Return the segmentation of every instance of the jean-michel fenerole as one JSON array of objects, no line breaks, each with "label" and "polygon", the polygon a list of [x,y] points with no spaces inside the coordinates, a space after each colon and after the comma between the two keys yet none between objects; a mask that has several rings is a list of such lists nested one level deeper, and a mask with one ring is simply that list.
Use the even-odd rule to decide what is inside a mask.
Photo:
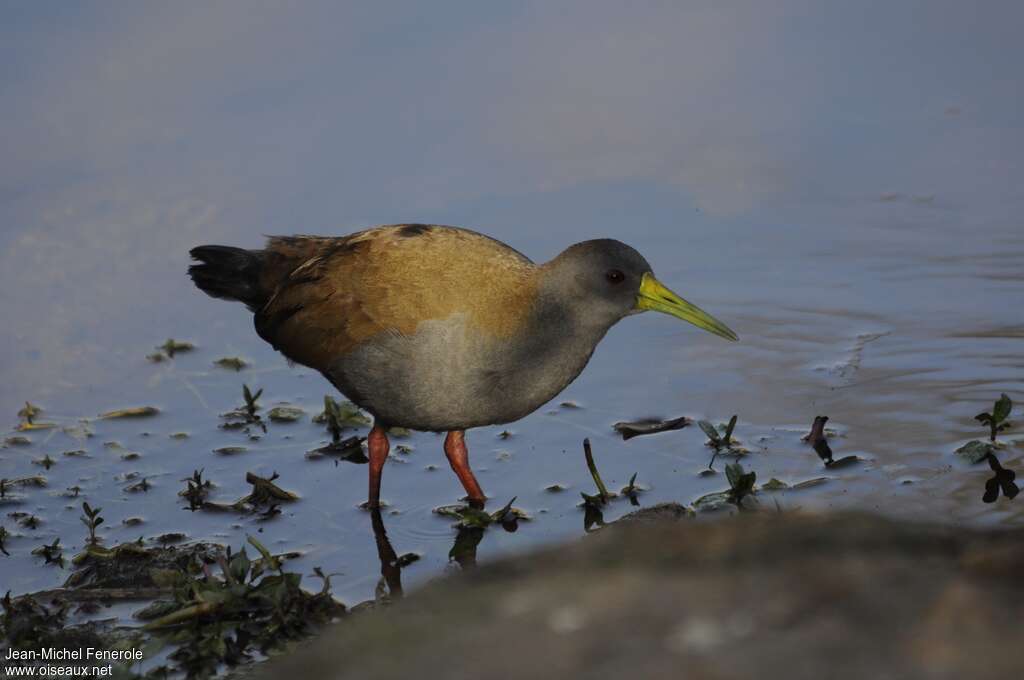
[{"label": "jean-michel fenerole", "polygon": [[124,650],[107,650],[90,647],[74,649],[49,647],[45,647],[37,650],[21,650],[9,648],[3,660],[40,661],[60,661],[73,660],[96,661],[141,661],[143,657],[141,650],[132,649]]}]

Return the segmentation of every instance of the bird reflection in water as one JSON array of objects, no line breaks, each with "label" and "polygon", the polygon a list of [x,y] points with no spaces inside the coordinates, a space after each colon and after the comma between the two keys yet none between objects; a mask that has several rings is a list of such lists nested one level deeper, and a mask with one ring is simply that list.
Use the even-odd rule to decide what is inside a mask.
[{"label": "bird reflection in water", "polygon": [[[381,568],[381,577],[376,588],[376,598],[377,602],[399,599],[403,596],[403,588],[401,580],[401,570],[420,559],[420,555],[413,553],[398,554],[388,538],[381,512],[377,507],[370,510],[372,527]],[[477,567],[477,549],[487,530],[481,527],[459,525],[452,548],[449,552],[449,561],[455,562],[463,571]],[[518,530],[518,521],[514,514],[495,522],[507,532],[512,533]]]}]

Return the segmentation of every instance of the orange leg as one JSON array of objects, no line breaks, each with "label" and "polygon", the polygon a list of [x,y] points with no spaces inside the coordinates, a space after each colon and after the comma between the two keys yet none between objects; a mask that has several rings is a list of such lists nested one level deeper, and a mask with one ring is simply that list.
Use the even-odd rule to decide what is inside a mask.
[{"label": "orange leg", "polygon": [[385,462],[388,456],[389,448],[389,443],[384,429],[376,424],[369,434],[367,440],[369,452],[369,494],[367,507],[371,509],[379,508],[379,501],[382,471]]},{"label": "orange leg", "polygon": [[470,505],[479,508],[484,507],[485,497],[469,465],[468,452],[465,443],[464,430],[454,430],[448,432],[444,445],[446,455],[453,470],[458,477],[468,495]]}]

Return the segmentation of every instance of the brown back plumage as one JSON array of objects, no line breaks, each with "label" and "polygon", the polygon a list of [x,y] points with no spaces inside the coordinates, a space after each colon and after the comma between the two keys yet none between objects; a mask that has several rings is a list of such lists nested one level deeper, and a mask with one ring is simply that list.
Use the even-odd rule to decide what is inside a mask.
[{"label": "brown back plumage", "polygon": [[[465,312],[471,326],[485,333],[506,337],[516,332],[524,321],[537,287],[536,268],[530,260],[513,249],[479,233],[452,227],[424,225],[391,225],[339,237],[295,236],[270,238],[264,251],[241,251],[226,259],[231,263],[244,263],[245,275],[232,271],[213,277],[207,257],[221,247],[207,246],[193,250],[193,256],[205,262],[189,270],[198,286],[213,296],[239,298],[255,310],[255,326],[259,335],[292,360],[325,372],[332,362],[362,342],[381,332],[412,334],[420,322]],[[223,285],[223,281],[236,281],[233,288]],[[232,290],[247,296],[233,295]]]}]

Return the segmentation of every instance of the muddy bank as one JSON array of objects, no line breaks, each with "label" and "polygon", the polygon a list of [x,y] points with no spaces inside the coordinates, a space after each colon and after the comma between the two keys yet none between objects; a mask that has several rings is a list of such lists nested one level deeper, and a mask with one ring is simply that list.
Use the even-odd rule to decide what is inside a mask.
[{"label": "muddy bank", "polygon": [[745,514],[699,523],[669,507],[642,510],[647,521],[622,522],[567,545],[487,565],[474,572],[436,581],[388,608],[344,621],[298,652],[267,664],[260,677],[375,678],[416,676],[455,678],[506,677],[783,678],[990,678],[1012,676],[1024,660],[1024,631],[1019,624],[1024,596],[1019,565],[1024,564],[1024,530],[990,531],[908,523],[864,515]]}]

